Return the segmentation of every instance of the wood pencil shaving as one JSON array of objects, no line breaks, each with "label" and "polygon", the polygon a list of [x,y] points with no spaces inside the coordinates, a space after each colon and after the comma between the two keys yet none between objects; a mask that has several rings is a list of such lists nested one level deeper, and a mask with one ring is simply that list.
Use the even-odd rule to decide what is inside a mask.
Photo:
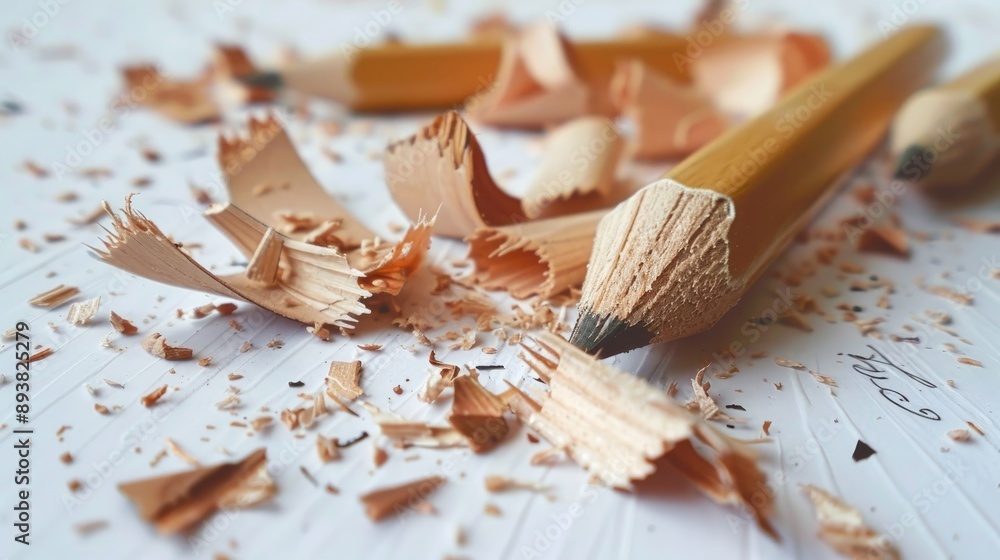
[{"label": "wood pencil shaving", "polygon": [[663,460],[675,466],[682,475],[717,502],[743,506],[753,514],[761,528],[773,536],[775,532],[767,519],[771,506],[771,494],[754,489],[765,488],[763,475],[756,466],[753,453],[743,444],[726,436],[641,379],[614,369],[553,334],[545,333],[538,338],[538,351],[526,347],[521,357],[549,386],[549,393],[539,402],[518,391],[509,404],[518,417],[557,448],[562,449],[598,480],[612,487],[629,488],[634,480],[644,479],[655,471],[654,461]]},{"label": "wood pencil shaving", "polygon": [[465,375],[454,379],[454,395],[451,412],[448,418],[449,423],[467,439],[469,445],[475,453],[482,453],[491,450],[505,438],[510,428],[503,416],[506,407],[497,396],[486,390],[474,376]]},{"label": "wood pencil shaving", "polygon": [[153,332],[149,334],[141,343],[141,347],[149,353],[155,356],[168,360],[186,360],[193,358],[193,350],[189,348],[177,347],[173,347],[167,344],[166,340],[161,334]]},{"label": "wood pencil shaving", "polygon": [[627,151],[629,156],[640,159],[674,158],[686,156],[723,133],[728,126],[727,119],[716,108],[710,97],[693,86],[674,82],[668,77],[656,72],[637,60],[621,61],[611,84],[612,101],[635,126],[635,135],[629,140]]},{"label": "wood pencil shaving", "polygon": [[127,91],[140,93],[130,93],[129,98],[158,112],[169,119],[188,124],[194,124],[219,120],[219,108],[211,97],[206,80],[202,78],[191,81],[175,81],[167,79],[152,65],[126,67],[123,71]]},{"label": "wood pencil shaving", "polygon": [[513,490],[527,490],[535,492],[543,492],[547,490],[547,487],[538,483],[521,481],[508,477],[500,475],[488,475],[484,481],[485,487],[488,492],[495,493],[505,492]]},{"label": "wood pencil shaving", "polygon": [[429,362],[431,367],[424,382],[418,391],[417,396],[422,402],[434,403],[446,387],[451,387],[459,372],[459,366],[438,361],[435,356],[435,354],[432,350],[429,357]]},{"label": "wood pencil shaving", "polygon": [[376,490],[360,496],[360,500],[365,510],[366,515],[373,521],[381,521],[395,514],[402,517],[408,513],[416,512],[421,505],[425,503],[428,496],[447,481],[444,477],[435,476],[417,480],[397,486]]},{"label": "wood pencil shaving", "polygon": [[246,508],[269,499],[277,490],[267,470],[266,459],[266,450],[262,448],[255,451],[239,462],[222,464],[121,484],[119,490],[134,502],[142,518],[153,523],[160,534],[173,534],[191,529],[218,509],[233,508]]},{"label": "wood pencil shaving", "polygon": [[887,536],[878,533],[866,525],[860,512],[829,493],[813,485],[806,485],[804,490],[812,502],[820,526],[819,537],[838,553],[845,557],[855,559],[888,560],[898,560],[899,554],[892,542]]},{"label": "wood pencil shaving", "polygon": [[138,330],[134,324],[128,320],[122,318],[113,311],[110,312],[109,320],[114,329],[118,332],[124,335],[129,336],[136,334]]},{"label": "wood pencil shaving", "polygon": [[424,212],[437,210],[437,218],[433,227],[434,234],[460,239],[473,232],[476,228],[505,225],[525,219],[519,200],[507,194],[499,188],[490,175],[483,152],[467,125],[455,111],[439,116],[412,136],[389,145],[385,156],[385,176],[392,197],[410,219],[415,220]]},{"label": "wood pencil shaving", "polygon": [[466,111],[478,121],[488,125],[537,128],[587,114],[591,107],[591,95],[588,86],[578,75],[571,62],[570,44],[553,26],[539,23],[525,29],[505,42],[501,60],[494,83],[487,95],[467,105]]},{"label": "wood pencil shaving", "polygon": [[66,319],[68,323],[76,325],[85,325],[95,316],[100,306],[100,296],[99,296],[80,302],[72,303],[67,313]]},{"label": "wood pencil shaving", "polygon": [[604,117],[588,116],[572,120],[551,131],[546,137],[543,158],[535,175],[521,201],[524,213],[530,220],[565,215],[611,206],[629,194],[622,188],[618,188],[616,176],[619,160],[624,149],[624,140],[612,121]]},{"label": "wood pencil shaving", "polygon": [[390,439],[398,441],[402,447],[419,447],[437,449],[469,446],[469,440],[453,426],[436,426],[423,422],[406,419],[396,414],[381,411],[379,408],[369,403],[361,403],[371,413],[373,420],[379,427],[383,436]]},{"label": "wood pencil shaving", "polygon": [[326,379],[326,391],[333,399],[341,398],[351,402],[364,393],[360,385],[361,369],[362,365],[360,361],[346,362],[341,362],[333,361],[330,365],[328,375]]},{"label": "wood pencil shaving", "polygon": [[54,308],[60,305],[80,293],[79,288],[60,285],[52,289],[41,293],[28,300],[28,303],[40,307]]},{"label": "wood pencil shaving", "polygon": [[166,393],[168,388],[167,384],[164,384],[140,398],[140,403],[144,406],[148,408],[152,406],[159,401],[160,398]]}]

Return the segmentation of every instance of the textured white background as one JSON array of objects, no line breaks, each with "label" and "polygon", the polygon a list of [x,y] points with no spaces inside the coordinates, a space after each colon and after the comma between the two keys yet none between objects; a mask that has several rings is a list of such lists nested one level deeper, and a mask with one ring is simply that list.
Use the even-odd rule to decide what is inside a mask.
[{"label": "textured white background", "polygon": [[[214,41],[237,41],[265,60],[281,45],[296,44],[304,53],[320,53],[351,41],[383,2],[234,0],[231,12],[226,2],[162,1],[153,3],[75,1],[61,7],[22,49],[13,49],[6,34],[45,9],[38,1],[7,2],[0,17],[0,99],[18,101],[26,113],[0,119],[0,243],[3,329],[22,319],[32,324],[32,342],[55,348],[54,356],[33,366],[32,548],[12,543],[13,347],[0,346],[0,370],[9,381],[0,388],[0,466],[0,555],[14,557],[167,558],[223,552],[233,557],[468,558],[828,558],[833,554],[814,538],[816,523],[798,484],[815,482],[858,507],[875,528],[893,533],[905,556],[913,558],[988,558],[1000,547],[1000,461],[997,454],[999,279],[974,280],[984,266],[997,267],[998,238],[954,230],[947,221],[954,215],[1000,216],[996,196],[973,208],[942,208],[908,191],[898,207],[909,229],[931,233],[933,240],[916,246],[910,263],[874,256],[843,255],[899,285],[888,313],[874,306],[878,294],[847,292],[853,277],[825,267],[795,290],[816,296],[829,313],[840,300],[863,306],[863,317],[885,316],[884,333],[899,333],[926,309],[948,311],[967,344],[940,331],[921,331],[918,346],[863,338],[851,323],[827,324],[814,315],[811,335],[778,325],[753,342],[739,331],[743,322],[769,308],[782,282],[767,274],[740,305],[714,330],[695,338],[618,357],[614,364],[660,384],[678,380],[685,398],[693,371],[734,340],[770,355],[762,360],[738,359],[739,375],[712,383],[712,393],[721,405],[736,403],[747,409],[735,435],[756,438],[763,420],[772,420],[773,442],[758,445],[762,467],[776,483],[779,544],[680,482],[639,496],[589,487],[577,466],[530,467],[527,458],[545,444],[530,445],[519,428],[510,443],[483,457],[450,452],[390,450],[390,462],[374,471],[367,443],[349,450],[341,462],[321,466],[313,448],[314,433],[298,440],[281,425],[253,437],[227,424],[300,403],[287,381],[304,380],[308,392],[320,387],[330,360],[353,359],[359,342],[384,343],[382,352],[361,354],[368,400],[410,417],[440,419],[447,406],[428,406],[414,399],[429,351],[383,320],[367,322],[356,337],[320,343],[295,324],[243,304],[235,317],[247,328],[238,334],[222,318],[176,319],[173,314],[216,299],[123,275],[90,258],[81,243],[96,243],[102,231],[66,222],[92,210],[103,197],[119,207],[136,175],[154,178],[135,203],[176,239],[205,244],[195,257],[222,270],[236,260],[237,252],[201,218],[186,184],[206,186],[221,199],[213,150],[218,127],[184,128],[140,109],[118,119],[79,164],[112,168],[114,177],[91,182],[72,172],[40,180],[18,169],[26,158],[48,167],[62,162],[110,110],[109,102],[120,90],[119,65],[152,60],[179,77],[200,70]],[[174,456],[149,467],[169,436],[205,464],[225,460],[220,447],[237,456],[266,444],[280,490],[275,500],[263,507],[214,518],[194,539],[157,537],[115,487],[119,482],[185,468]],[[748,28],[774,19],[827,32],[840,56],[880,39],[879,23],[906,7],[908,21],[931,20],[948,25],[955,46],[946,71],[949,75],[1000,49],[1000,6],[994,1],[856,2],[739,1]],[[390,221],[404,221],[385,190],[380,162],[368,158],[390,139],[409,133],[430,115],[378,118],[373,130],[326,140],[310,124],[288,119],[293,138],[322,184],[373,228],[388,235]],[[618,2],[591,0],[571,10],[562,25],[575,37],[601,36],[634,22],[681,24],[695,9],[695,2]],[[373,524],[363,517],[356,496],[368,489],[442,472],[452,480],[431,499],[439,513]],[[915,417],[890,403],[838,353],[864,353],[869,343],[938,387],[926,389],[899,375],[891,386],[943,416],[939,423]],[[460,37],[469,18],[491,7],[490,5],[408,3],[387,27],[404,37],[427,40]],[[213,361],[211,368],[157,360],[138,348],[138,338],[112,337],[124,353],[99,347],[111,309]],[[527,182],[539,154],[527,135],[479,130],[492,169],[513,171],[507,182],[514,192]],[[50,311],[29,306],[26,299],[59,283],[78,286],[86,297],[102,295],[101,315],[85,329],[65,324],[67,305]],[[494,356],[449,350],[438,344],[441,358],[457,363],[508,365],[483,375],[491,389],[524,378],[524,369],[509,346]],[[487,495],[480,481],[495,472],[552,485],[555,501],[530,493]],[[974,293],[975,305],[963,308],[917,288],[916,277]],[[323,420],[315,431],[344,439],[371,425],[341,413]],[[798,360],[838,381],[835,393],[806,375],[773,366],[773,355]],[[511,2],[516,20],[537,19],[559,3]],[[828,225],[857,212],[857,203],[845,194],[819,220]],[[431,259],[444,266],[465,251],[460,244],[435,239]],[[153,412],[139,405],[138,397],[164,382],[175,388]],[[231,384],[240,387],[243,405],[234,416],[214,409]],[[944,433],[974,420],[987,434],[956,445]],[[796,245],[774,268],[780,272],[812,255],[815,246]],[[338,497],[315,488],[298,472],[300,466],[342,490]],[[860,464],[850,459],[859,437],[879,452]],[[73,525],[105,519],[109,528],[81,537]],[[946,341],[984,364],[979,368],[958,364]],[[147,143],[165,157],[154,166],[141,158],[136,147]],[[33,255],[17,246],[19,236],[31,237],[42,249]],[[319,153],[324,142],[345,156],[335,165]],[[844,296],[830,300],[818,295],[826,284],[844,289]],[[108,417],[94,413],[94,402],[124,407]],[[340,108],[315,103],[315,113],[339,118]],[[44,232],[65,234],[69,240],[50,244],[40,240]],[[464,549],[453,542],[456,524],[469,534]],[[54,201],[66,189],[81,195],[73,204]],[[87,483],[75,497],[65,486],[74,477]],[[500,506],[501,518],[483,515],[487,501]],[[287,342],[282,350],[264,347],[275,336]],[[24,233],[11,230],[16,218],[30,224]],[[245,339],[256,345],[248,354],[235,351]],[[226,125],[239,126],[245,116],[229,114]],[[104,377],[124,383],[125,390],[105,386]],[[57,458],[68,450],[76,459],[68,466]],[[62,425],[72,426],[59,442],[54,432]],[[407,292],[418,302],[425,284]],[[115,467],[105,466],[119,452],[125,458]],[[230,371],[245,377],[230,384]]]}]

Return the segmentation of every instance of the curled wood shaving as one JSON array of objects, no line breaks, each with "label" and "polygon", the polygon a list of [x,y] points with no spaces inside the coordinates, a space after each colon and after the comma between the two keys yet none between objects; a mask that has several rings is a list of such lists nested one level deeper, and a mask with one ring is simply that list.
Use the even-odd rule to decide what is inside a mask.
[{"label": "curled wood shaving", "polygon": [[348,401],[352,401],[359,397],[363,392],[360,383],[361,369],[362,365],[360,361],[346,362],[333,361],[330,365],[328,375],[326,379],[326,392],[333,398],[342,398]]},{"label": "curled wood shaving", "polygon": [[490,450],[500,443],[508,434],[510,428],[503,416],[506,407],[497,396],[491,393],[483,387],[475,376],[466,375],[454,379],[454,395],[451,412],[448,418],[450,424],[467,439],[469,445],[475,453],[482,453]]},{"label": "curled wood shaving", "polygon": [[366,515],[373,521],[380,521],[394,514],[402,516],[410,512],[420,511],[422,504],[429,504],[426,500],[429,495],[446,482],[446,478],[435,476],[417,480],[397,486],[376,490],[360,496],[360,500],[365,510]]},{"label": "curled wood shaving", "polygon": [[459,366],[442,362],[436,359],[434,351],[430,351],[429,362],[431,367],[423,384],[418,391],[417,395],[420,400],[429,403],[434,403],[446,387],[451,386],[459,372]]},{"label": "curled wood shaving", "polygon": [[598,223],[606,212],[600,210],[592,212],[496,228],[481,228],[467,238],[469,245],[469,256],[476,268],[471,279],[487,289],[505,289],[518,299],[536,295],[547,299],[572,288],[582,286]]},{"label": "curled wood shaving", "polygon": [[620,62],[611,84],[611,100],[634,125],[635,133],[627,148],[629,156],[642,159],[676,158],[688,155],[723,133],[728,127],[727,119],[721,113],[707,94],[690,85],[677,83],[668,77],[649,68],[637,59]]},{"label": "curled wood shaving", "polygon": [[572,64],[572,54],[569,42],[551,25],[540,23],[526,28],[505,42],[496,78],[488,94],[467,104],[466,111],[478,121],[490,125],[534,128],[564,121],[591,112],[591,95],[588,86],[578,75]]},{"label": "curled wood shaving", "polygon": [[193,358],[193,350],[189,348],[177,347],[173,347],[168,345],[165,338],[161,334],[153,332],[149,334],[141,343],[141,347],[152,355],[168,360],[186,360]]},{"label": "curled wood shaving", "polygon": [[267,470],[265,448],[260,448],[239,462],[197,468],[183,472],[120,484],[119,488],[136,506],[141,517],[153,523],[160,534],[171,534],[189,530],[218,509],[227,508],[246,508],[266,500],[274,495],[276,488]]},{"label": "curled wood shaving", "polygon": [[167,392],[168,386],[164,384],[140,398],[140,403],[144,406],[148,408],[155,404]]},{"label": "curled wood shaving", "polygon": [[118,332],[128,336],[136,334],[138,330],[136,326],[130,321],[122,318],[113,311],[110,312],[109,320],[114,329]]},{"label": "curled wood shaving", "polygon": [[80,302],[72,303],[67,313],[66,319],[68,323],[78,325],[85,325],[95,316],[100,306],[100,296],[99,296]]},{"label": "curled wood shaving", "polygon": [[704,375],[709,366],[706,366],[698,371],[694,379],[692,379],[692,386],[694,393],[694,398],[685,405],[687,409],[698,413],[703,419],[710,420],[729,422],[744,422],[745,420],[731,417],[719,409],[718,405],[708,393],[711,386],[710,382],[704,381]]},{"label": "curled wood shaving", "polygon": [[50,308],[58,306],[80,293],[78,288],[64,285],[60,285],[52,289],[41,293],[30,299],[28,303],[40,307],[45,307]]},{"label": "curled wood shaving", "polygon": [[866,525],[860,512],[829,493],[813,485],[805,485],[804,490],[812,502],[820,526],[818,534],[831,548],[844,557],[855,559],[888,560],[898,560],[900,554],[887,536],[878,533]]},{"label": "curled wood shaving", "polygon": [[586,116],[568,122],[548,133],[545,139],[544,154],[538,170],[521,201],[525,216],[531,219],[560,216],[611,206],[630,194],[626,188],[617,188],[616,173],[620,157],[624,149],[624,140],[611,120],[597,116]]},{"label": "curled wood shaving", "polygon": [[467,125],[456,112],[452,111],[438,117],[410,137],[388,145],[385,159],[385,176],[392,197],[411,220],[416,220],[425,212],[437,210],[437,219],[432,227],[435,234],[450,237],[461,238],[473,232],[476,228],[505,225],[525,219],[519,200],[508,195],[498,187],[490,175],[483,152]]},{"label": "curled wood shaving", "polygon": [[596,479],[616,488],[630,488],[633,481],[646,478],[656,470],[655,461],[666,461],[714,500],[721,503],[740,505],[753,513],[759,525],[771,535],[776,535],[767,518],[771,510],[771,495],[765,491],[764,474],[757,468],[754,455],[749,448],[719,431],[641,379],[619,371],[587,354],[555,334],[543,333],[538,340],[539,349],[526,348],[521,357],[549,386],[549,392],[538,402],[518,390],[510,405],[518,417],[557,448],[562,449]]}]

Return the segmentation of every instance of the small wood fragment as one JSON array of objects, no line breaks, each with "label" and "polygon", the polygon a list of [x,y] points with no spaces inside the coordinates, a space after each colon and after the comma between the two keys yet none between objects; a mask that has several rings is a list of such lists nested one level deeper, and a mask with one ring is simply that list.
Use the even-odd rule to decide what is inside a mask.
[{"label": "small wood fragment", "polygon": [[157,403],[162,396],[166,393],[168,388],[167,384],[163,384],[149,393],[141,397],[140,401],[142,405],[148,408]]},{"label": "small wood fragment", "polygon": [[174,361],[191,359],[193,356],[193,350],[188,348],[178,347],[173,347],[167,344],[165,337],[155,332],[148,335],[141,343],[142,348],[153,355],[164,359]]},{"label": "small wood fragment", "polygon": [[52,289],[41,293],[30,299],[28,303],[40,307],[52,308],[58,306],[80,293],[78,288],[64,285],[60,285]]},{"label": "small wood fragment", "polygon": [[444,477],[432,476],[396,486],[369,492],[361,496],[360,500],[365,509],[366,515],[373,521],[381,521],[393,515],[405,515],[409,512],[414,512],[421,504],[426,502],[428,496],[447,481]]}]

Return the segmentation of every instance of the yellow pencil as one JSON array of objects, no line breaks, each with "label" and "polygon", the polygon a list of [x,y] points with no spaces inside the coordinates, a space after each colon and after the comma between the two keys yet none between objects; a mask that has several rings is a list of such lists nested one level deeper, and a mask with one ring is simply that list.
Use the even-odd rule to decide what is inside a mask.
[{"label": "yellow pencil", "polygon": [[601,220],[584,282],[581,309],[571,340],[586,351],[606,356],[704,331],[717,322],[776,258],[830,196],[835,179],[862,161],[881,141],[897,108],[915,91],[929,83],[944,53],[944,39],[936,27],[915,27],[903,31],[849,61],[824,70],[794,90],[770,111],[717,139],[671,170],[664,178],[642,189]]}]

